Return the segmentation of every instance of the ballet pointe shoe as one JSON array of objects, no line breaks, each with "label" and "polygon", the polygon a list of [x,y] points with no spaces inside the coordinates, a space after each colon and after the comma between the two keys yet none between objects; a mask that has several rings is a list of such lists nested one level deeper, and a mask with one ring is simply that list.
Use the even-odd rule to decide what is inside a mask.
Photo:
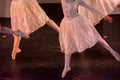
[{"label": "ballet pointe shoe", "polygon": [[70,67],[68,68],[64,68],[63,72],[62,73],[62,77],[63,79],[66,75],[71,69]]},{"label": "ballet pointe shoe", "polygon": [[11,58],[12,56],[12,60],[15,60],[16,58],[16,54],[12,54]]},{"label": "ballet pointe shoe", "polygon": [[21,51],[21,49],[17,48],[18,49],[13,49],[12,54],[11,58],[12,56],[12,60],[15,60],[16,58],[17,53],[20,53]]},{"label": "ballet pointe shoe", "polygon": [[115,51],[110,52],[113,54],[114,58],[118,61],[120,61],[120,54]]}]

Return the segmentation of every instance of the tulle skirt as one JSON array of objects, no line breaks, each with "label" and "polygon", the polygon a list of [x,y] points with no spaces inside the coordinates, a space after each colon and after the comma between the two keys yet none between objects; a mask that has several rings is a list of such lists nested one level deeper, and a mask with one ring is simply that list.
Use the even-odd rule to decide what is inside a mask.
[{"label": "tulle skirt", "polygon": [[67,54],[71,54],[75,52],[82,52],[88,48],[93,47],[98,41],[99,36],[100,36],[98,32],[96,30],[93,25],[86,17],[82,16],[79,16],[73,19],[69,19],[65,17],[63,19],[60,25],[60,29],[59,38],[60,43],[61,51]]},{"label": "tulle skirt", "polygon": [[11,3],[11,9],[10,7],[11,11],[11,25],[13,30],[18,30],[18,29],[25,33],[29,34],[33,32],[41,27],[45,25],[45,24],[48,20],[49,19],[45,12],[43,10],[39,5],[37,1],[35,0],[13,0]]},{"label": "tulle skirt", "polygon": [[[112,12],[117,6],[120,2],[120,0],[93,0],[95,1],[88,0],[84,0],[87,4],[93,7],[100,12],[106,15],[111,14],[109,13],[113,13]],[[94,13],[87,9],[81,6],[79,6],[78,9],[78,13],[83,16],[87,17],[94,25],[100,22],[101,18],[102,19],[104,18],[100,16],[99,15]]]}]

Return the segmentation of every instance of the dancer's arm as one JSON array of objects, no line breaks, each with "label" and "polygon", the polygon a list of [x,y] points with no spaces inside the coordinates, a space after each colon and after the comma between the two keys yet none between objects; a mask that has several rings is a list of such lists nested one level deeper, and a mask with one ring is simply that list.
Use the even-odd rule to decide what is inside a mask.
[{"label": "dancer's arm", "polygon": [[90,10],[90,11],[95,13],[98,14],[104,18],[104,20],[109,21],[107,22],[112,23],[113,20],[112,19],[110,16],[105,16],[107,15],[103,14],[95,9],[95,8],[92,7],[87,4],[82,0],[78,0],[80,4],[81,5]]},{"label": "dancer's arm", "polygon": [[[77,0],[81,6],[85,7],[86,8],[92,12],[93,12],[100,15],[100,16],[105,17],[106,15],[98,11],[94,8],[85,3],[83,0]],[[98,4],[98,6],[99,6],[99,5]]]}]

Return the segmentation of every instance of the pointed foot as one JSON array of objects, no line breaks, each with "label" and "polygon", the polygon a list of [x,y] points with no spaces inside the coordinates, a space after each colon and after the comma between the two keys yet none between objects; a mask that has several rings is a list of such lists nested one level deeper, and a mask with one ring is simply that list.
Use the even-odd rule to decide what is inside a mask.
[{"label": "pointed foot", "polygon": [[115,51],[112,52],[112,53],[114,57],[117,61],[120,61],[120,54]]},{"label": "pointed foot", "polygon": [[16,59],[16,55],[21,52],[21,49],[17,48],[18,49],[13,49],[12,54],[11,58],[12,56],[12,60],[15,60]]},{"label": "pointed foot", "polygon": [[62,73],[62,77],[63,79],[66,75],[71,69],[70,67],[68,68],[64,68],[63,72]]}]

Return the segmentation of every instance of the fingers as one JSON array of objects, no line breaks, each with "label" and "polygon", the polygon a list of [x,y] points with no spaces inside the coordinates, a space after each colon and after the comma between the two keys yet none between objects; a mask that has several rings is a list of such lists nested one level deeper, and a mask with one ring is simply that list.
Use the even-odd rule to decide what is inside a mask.
[{"label": "fingers", "polygon": [[109,16],[105,16],[104,20],[110,23],[114,22],[113,21],[113,19]]}]

